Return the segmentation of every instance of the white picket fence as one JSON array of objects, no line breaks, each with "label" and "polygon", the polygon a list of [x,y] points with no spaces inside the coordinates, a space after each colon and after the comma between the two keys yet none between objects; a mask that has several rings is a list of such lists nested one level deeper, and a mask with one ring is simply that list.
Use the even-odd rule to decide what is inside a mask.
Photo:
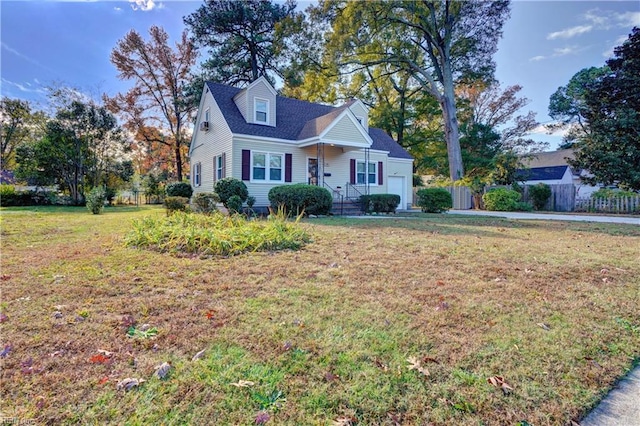
[{"label": "white picket fence", "polygon": [[592,198],[576,199],[575,204],[575,212],[590,212],[613,213],[623,213],[636,214],[640,213],[640,194],[639,196],[625,197],[599,198]]}]

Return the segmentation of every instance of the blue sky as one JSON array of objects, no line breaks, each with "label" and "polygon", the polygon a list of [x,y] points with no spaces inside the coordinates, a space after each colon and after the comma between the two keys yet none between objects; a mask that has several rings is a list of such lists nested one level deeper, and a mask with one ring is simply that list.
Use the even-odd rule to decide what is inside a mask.
[{"label": "blue sky", "polygon": [[[79,88],[97,98],[104,92],[112,95],[128,88],[128,83],[117,80],[117,72],[109,60],[110,52],[117,42],[132,28],[145,35],[151,25],[162,25],[175,41],[184,28],[182,17],[196,10],[202,2],[184,1],[131,0],[124,1],[0,1],[1,34],[0,67],[1,82],[0,93],[4,96],[27,99],[43,105],[45,100],[43,87],[56,81]],[[545,123],[551,120],[547,113],[549,97],[560,86],[565,85],[574,74],[585,67],[603,65],[614,47],[626,39],[633,26],[640,26],[640,2],[636,1],[514,1],[512,5],[511,17],[504,27],[504,35],[495,58],[497,65],[497,78],[503,86],[518,84],[523,86],[522,94],[532,101],[523,112],[534,110],[539,121]],[[531,136],[537,140],[550,142],[553,149],[562,137],[546,135],[543,128]],[[310,2],[299,1],[299,7],[305,8]]]}]

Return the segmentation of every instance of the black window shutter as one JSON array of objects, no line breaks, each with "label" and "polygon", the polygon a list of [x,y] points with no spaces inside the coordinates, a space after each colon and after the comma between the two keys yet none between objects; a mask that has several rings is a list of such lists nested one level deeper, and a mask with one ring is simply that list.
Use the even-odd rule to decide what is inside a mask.
[{"label": "black window shutter", "polygon": [[351,159],[350,162],[350,183],[352,184],[356,184],[356,161],[355,159]]},{"label": "black window shutter", "polygon": [[379,161],[381,162],[378,162],[378,185],[383,185],[383,162]]},{"label": "black window shutter", "polygon": [[213,182],[215,186],[215,184],[217,180],[217,156],[213,156]]},{"label": "black window shutter", "polygon": [[246,181],[250,180],[250,150],[242,150],[242,181]]},{"label": "black window shutter", "polygon": [[292,182],[292,154],[288,153],[286,154],[285,155],[285,182]]}]

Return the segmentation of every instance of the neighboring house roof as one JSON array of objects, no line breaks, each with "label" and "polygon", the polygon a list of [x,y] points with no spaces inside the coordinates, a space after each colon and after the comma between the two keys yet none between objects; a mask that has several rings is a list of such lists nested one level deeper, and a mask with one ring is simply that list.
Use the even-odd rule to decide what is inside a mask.
[{"label": "neighboring house roof", "polygon": [[569,165],[562,165],[560,166],[540,167],[536,167],[528,169],[520,169],[516,171],[516,176],[518,180],[529,181],[558,180],[562,179]]},{"label": "neighboring house roof", "polygon": [[558,166],[564,166],[568,165],[567,158],[571,159],[575,159],[574,149],[565,149],[549,152],[544,152],[533,154],[529,157],[524,159],[523,162],[526,167],[533,168],[540,168]]},{"label": "neighboring house roof", "polygon": [[[317,136],[331,124],[354,100],[339,107],[336,107],[276,96],[276,127],[248,123],[238,109],[233,99],[242,89],[207,81],[207,86],[219,107],[231,131],[236,134],[240,134],[297,141]],[[373,141],[371,149],[389,151],[389,157],[412,159],[413,157],[388,135],[383,130],[369,127],[369,135]]]}]

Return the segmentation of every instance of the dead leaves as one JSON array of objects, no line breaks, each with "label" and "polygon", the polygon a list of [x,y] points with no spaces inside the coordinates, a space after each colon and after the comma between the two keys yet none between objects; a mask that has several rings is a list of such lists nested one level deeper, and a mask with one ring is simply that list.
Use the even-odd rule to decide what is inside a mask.
[{"label": "dead leaves", "polygon": [[202,350],[198,352],[192,357],[192,361],[195,361],[201,359],[204,355],[206,351],[207,350]]},{"label": "dead leaves", "polygon": [[255,384],[254,382],[245,380],[239,380],[239,381],[235,383],[232,383],[229,385],[234,386],[239,388],[243,387],[247,387],[254,386]]},{"label": "dead leaves", "polygon": [[513,391],[513,387],[506,382],[503,377],[499,376],[492,376],[487,379],[488,383],[502,390],[504,394],[507,394]]},{"label": "dead leaves", "polygon": [[172,367],[170,363],[166,362],[163,362],[163,363],[155,367],[155,370],[154,375],[158,377],[159,379],[164,380],[168,375]]},{"label": "dead leaves", "polygon": [[139,386],[146,381],[144,379],[136,378],[125,378],[117,383],[116,388],[117,390],[121,390],[128,391]]},{"label": "dead leaves", "polygon": [[408,369],[411,370],[415,370],[417,371],[426,377],[430,376],[430,372],[429,371],[426,367],[422,366],[422,360],[412,356],[412,357],[407,358],[407,360],[406,360],[409,364]]}]

